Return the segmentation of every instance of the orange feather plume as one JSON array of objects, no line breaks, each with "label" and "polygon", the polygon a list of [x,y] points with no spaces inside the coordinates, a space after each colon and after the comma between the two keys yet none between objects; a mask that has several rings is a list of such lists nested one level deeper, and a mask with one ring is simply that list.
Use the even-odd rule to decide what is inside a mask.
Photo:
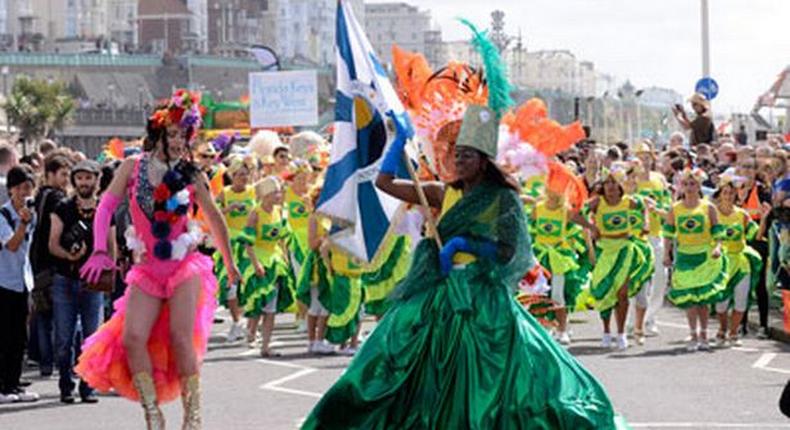
[{"label": "orange feather plume", "polygon": [[125,142],[118,138],[111,138],[107,143],[105,147],[105,157],[109,159],[124,160]]},{"label": "orange feather plume", "polygon": [[546,189],[550,192],[564,196],[573,209],[576,211],[580,210],[588,197],[588,192],[583,180],[568,169],[564,164],[551,160],[548,164],[548,173],[546,183]]},{"label": "orange feather plume", "polygon": [[396,45],[392,45],[392,51],[393,65],[397,78],[398,94],[406,109],[413,109],[418,108],[421,104],[423,90],[425,83],[433,73],[433,71],[425,58],[422,54],[406,51]]},{"label": "orange feather plume", "polygon": [[518,134],[522,141],[527,142],[538,151],[549,157],[565,151],[586,137],[580,121],[564,126],[555,121],[548,118],[548,111],[544,102],[537,98],[532,98],[523,104],[514,112],[505,115],[502,122]]}]

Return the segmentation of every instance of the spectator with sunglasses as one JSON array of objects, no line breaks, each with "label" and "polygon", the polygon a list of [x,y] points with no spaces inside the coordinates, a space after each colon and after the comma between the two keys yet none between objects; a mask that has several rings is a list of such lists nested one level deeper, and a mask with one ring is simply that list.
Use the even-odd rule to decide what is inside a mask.
[{"label": "spectator with sunglasses", "polygon": [[[56,273],[54,278],[53,297],[53,308],[55,335],[55,357],[59,372],[60,402],[67,404],[75,403],[73,391],[75,387],[72,369],[74,363],[73,346],[77,328],[78,318],[81,324],[83,339],[87,338],[97,330],[102,318],[103,293],[89,290],[80,278],[79,270],[93,252],[93,221],[97,203],[96,195],[99,183],[100,169],[96,162],[87,160],[78,163],[71,169],[71,181],[74,191],[74,195],[60,202],[51,216],[51,223],[49,239],[49,251],[55,258]],[[83,381],[78,388],[82,403],[94,403],[98,402],[93,389]]]},{"label": "spectator with sunglasses", "polygon": [[[746,178],[746,183],[738,191],[737,204],[745,209],[753,221],[760,223],[762,214],[766,206],[771,204],[771,186],[762,182],[758,176],[757,153],[749,146],[747,151],[739,152],[736,170],[737,175]],[[766,340],[769,336],[768,326],[769,302],[769,297],[766,282],[766,268],[764,264],[755,290],[759,316],[759,329],[757,333],[758,338]],[[769,252],[768,242],[762,237],[757,237],[746,244],[755,249],[763,261],[767,261]],[[742,333],[746,333],[748,325],[748,311],[743,315],[742,326]]]}]

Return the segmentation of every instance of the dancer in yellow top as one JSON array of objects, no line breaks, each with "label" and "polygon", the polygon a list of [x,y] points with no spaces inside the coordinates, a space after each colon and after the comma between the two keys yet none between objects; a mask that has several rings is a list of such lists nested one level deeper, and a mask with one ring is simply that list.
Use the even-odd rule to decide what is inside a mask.
[{"label": "dancer in yellow top", "polygon": [[[233,155],[229,161],[228,173],[231,178],[231,185],[224,188],[217,199],[229,231],[233,253],[240,271],[244,272],[249,265],[249,260],[244,253],[243,245],[239,240],[242,235],[246,224],[247,218],[255,203],[255,197],[254,188],[250,185],[252,176],[258,167],[253,156]],[[222,261],[215,256],[215,270],[217,274],[220,287],[219,296],[219,303],[229,308],[233,322],[227,336],[227,341],[231,342],[244,338],[244,331],[240,324],[241,310],[239,303],[243,301],[243,287],[240,283],[230,284]]]},{"label": "dancer in yellow top", "polygon": [[[686,310],[690,333],[690,340],[687,346],[689,352],[709,349],[707,336],[708,306],[719,302],[726,287],[727,271],[726,259],[722,257],[721,239],[715,239],[720,228],[716,208],[709,202],[701,197],[701,184],[707,175],[699,169],[685,169],[681,174],[681,185],[682,199],[674,204],[667,217],[664,227],[666,237],[665,244],[664,266],[673,268],[672,285],[667,298],[675,305]],[[672,261],[672,251],[675,241],[678,245]]]}]

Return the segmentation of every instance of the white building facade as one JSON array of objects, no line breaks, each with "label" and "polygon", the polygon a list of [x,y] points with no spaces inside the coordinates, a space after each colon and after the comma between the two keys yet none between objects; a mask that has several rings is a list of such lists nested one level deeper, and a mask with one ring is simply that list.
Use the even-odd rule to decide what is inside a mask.
[{"label": "white building facade", "polygon": [[441,31],[433,25],[430,12],[403,2],[394,2],[390,3],[365,4],[365,28],[370,41],[380,60],[384,63],[391,63],[392,59],[391,51],[392,45],[396,44],[405,50],[423,53],[429,63],[433,66],[439,66],[446,61],[445,54],[446,49],[441,40]]}]

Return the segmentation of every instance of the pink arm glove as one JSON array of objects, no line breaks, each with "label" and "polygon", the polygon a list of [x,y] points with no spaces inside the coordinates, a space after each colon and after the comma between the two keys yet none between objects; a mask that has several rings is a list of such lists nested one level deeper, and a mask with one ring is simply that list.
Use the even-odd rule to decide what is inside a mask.
[{"label": "pink arm glove", "polygon": [[122,201],[122,197],[115,196],[109,192],[105,192],[98,206],[94,220],[93,230],[94,240],[94,250],[90,257],[80,270],[80,274],[83,279],[90,283],[95,283],[99,280],[101,273],[105,270],[114,268],[115,263],[107,252],[107,241],[113,215],[115,211]]}]

